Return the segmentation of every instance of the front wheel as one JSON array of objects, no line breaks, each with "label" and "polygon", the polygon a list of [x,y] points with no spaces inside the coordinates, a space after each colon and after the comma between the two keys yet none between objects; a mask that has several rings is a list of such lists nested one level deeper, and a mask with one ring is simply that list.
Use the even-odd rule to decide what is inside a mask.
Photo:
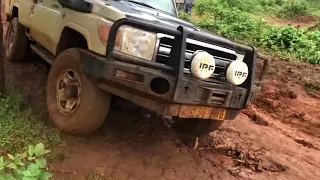
[{"label": "front wheel", "polygon": [[216,120],[198,119],[193,119],[173,117],[174,122],[174,126],[179,130],[186,133],[194,134],[199,135],[208,134],[218,129],[222,125],[224,121],[222,120]]},{"label": "front wheel", "polygon": [[66,50],[59,55],[55,60],[48,76],[47,89],[47,105],[50,118],[58,129],[64,132],[74,134],[88,134],[98,129],[103,123],[108,113],[112,95],[96,87],[86,76],[82,69],[80,59],[80,54],[78,49],[75,48]]}]

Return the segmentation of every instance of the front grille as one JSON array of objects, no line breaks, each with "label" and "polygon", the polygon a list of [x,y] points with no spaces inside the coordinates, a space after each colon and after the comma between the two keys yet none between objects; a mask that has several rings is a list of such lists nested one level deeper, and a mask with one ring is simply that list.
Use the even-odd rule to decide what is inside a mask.
[{"label": "front grille", "polygon": [[[207,80],[210,81],[214,80],[216,81],[222,83],[220,82],[225,82],[225,73],[228,66],[231,62],[237,59],[237,57],[233,51],[224,48],[209,44],[198,41],[187,39],[187,42],[185,56],[185,62],[184,73],[187,75],[191,75],[190,67],[191,63],[191,59],[194,52],[198,50],[202,50],[206,51],[214,57],[216,61],[216,67],[213,75]],[[158,51],[156,58],[156,62],[166,64],[168,61],[170,52],[174,41],[173,37],[168,36],[164,35],[159,36],[160,41]]]},{"label": "front grille", "polygon": [[211,94],[210,103],[211,104],[224,105],[225,103],[225,101],[228,95],[229,95],[228,92],[222,91],[215,91]]},{"label": "front grille", "polygon": [[216,105],[225,106],[229,101],[230,100],[233,93],[231,90],[227,91],[228,90],[223,90],[215,88],[201,87],[199,87],[196,94],[195,101],[203,103],[206,103]]}]

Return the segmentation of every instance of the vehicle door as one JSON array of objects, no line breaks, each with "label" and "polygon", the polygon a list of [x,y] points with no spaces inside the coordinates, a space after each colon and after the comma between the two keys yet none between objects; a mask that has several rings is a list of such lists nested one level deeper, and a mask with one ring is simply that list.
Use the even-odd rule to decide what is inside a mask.
[{"label": "vehicle door", "polygon": [[57,0],[34,0],[34,5],[30,13],[31,25],[30,32],[33,39],[40,44],[53,53],[55,53],[59,40],[62,27],[63,15],[62,7],[61,6],[58,2]]}]

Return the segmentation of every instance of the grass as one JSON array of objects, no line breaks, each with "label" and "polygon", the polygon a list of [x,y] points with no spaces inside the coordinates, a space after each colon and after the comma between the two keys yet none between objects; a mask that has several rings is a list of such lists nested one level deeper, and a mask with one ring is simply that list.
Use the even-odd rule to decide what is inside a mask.
[{"label": "grass", "polygon": [[23,96],[17,93],[12,93],[12,92],[4,96],[1,96],[0,101],[0,152],[5,153],[14,153],[18,152],[27,147],[31,144],[43,143],[48,148],[52,147],[56,145],[60,142],[60,138],[59,134],[56,130],[51,127],[49,127],[41,121],[39,119],[32,111],[23,107],[24,103]]},{"label": "grass", "polygon": [[310,0],[308,1],[309,5],[309,10],[310,14],[316,16],[320,17],[320,1],[318,0]]},{"label": "grass", "polygon": [[234,8],[238,9],[243,12],[260,15],[275,16],[283,18],[294,18],[300,16],[308,15],[312,15],[319,10],[319,0],[199,0],[205,3],[210,7],[210,3],[215,3],[215,5],[219,4],[219,6],[230,8]]}]

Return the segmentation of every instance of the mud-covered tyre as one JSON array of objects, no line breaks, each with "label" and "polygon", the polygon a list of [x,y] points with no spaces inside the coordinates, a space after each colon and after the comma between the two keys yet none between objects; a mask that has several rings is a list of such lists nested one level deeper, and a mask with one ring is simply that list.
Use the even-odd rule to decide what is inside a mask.
[{"label": "mud-covered tyre", "polygon": [[218,120],[197,119],[193,119],[183,118],[173,117],[174,123],[175,128],[180,131],[186,133],[188,133],[198,135],[204,135],[214,131],[218,129],[222,125],[224,121]]},{"label": "mud-covered tyre", "polygon": [[64,51],[56,58],[50,71],[47,84],[47,105],[49,116],[57,128],[61,131],[66,133],[83,135],[84,134],[88,134],[98,129],[103,123],[108,113],[112,95],[98,88],[89,80],[87,78],[83,71],[81,66],[79,49],[73,48]]},{"label": "mud-covered tyre", "polygon": [[21,24],[19,22],[17,16],[10,21],[9,27],[8,25],[6,36],[5,39],[5,56],[8,61],[19,61],[23,60],[27,53],[29,43],[29,39],[26,35],[25,27]]}]

